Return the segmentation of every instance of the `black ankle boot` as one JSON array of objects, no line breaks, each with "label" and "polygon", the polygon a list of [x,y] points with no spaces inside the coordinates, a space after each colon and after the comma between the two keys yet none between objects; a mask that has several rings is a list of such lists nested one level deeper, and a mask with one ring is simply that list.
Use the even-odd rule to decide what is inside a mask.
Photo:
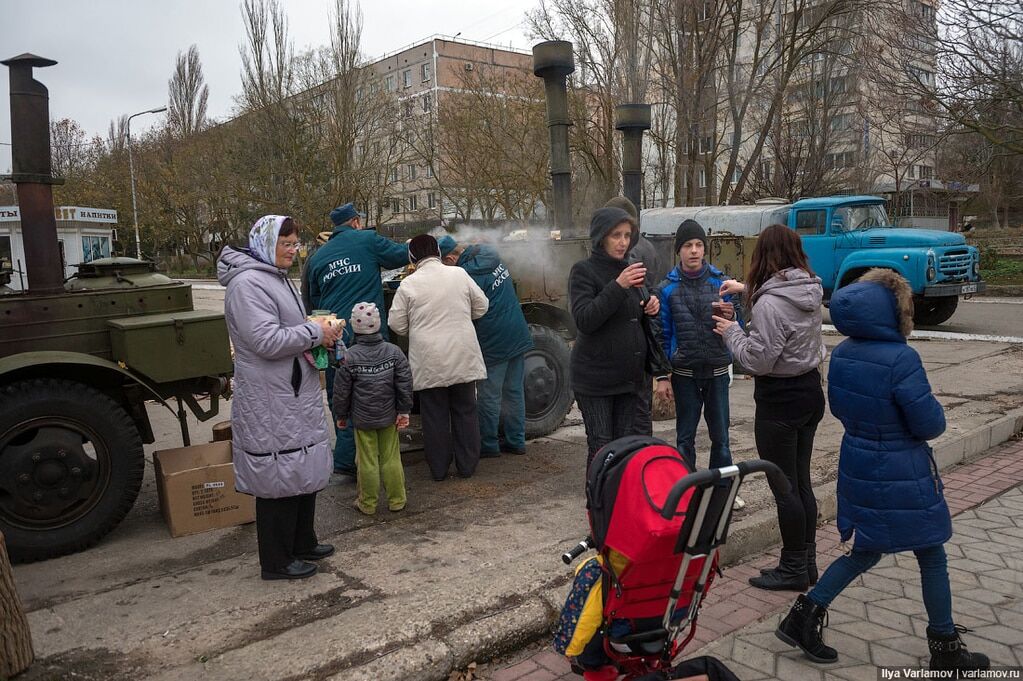
[{"label": "black ankle boot", "polygon": [[960,633],[971,631],[964,626],[956,625],[955,630],[949,634],[941,634],[934,632],[929,626],[926,630],[930,655],[930,670],[987,670],[990,666],[990,659],[982,653],[970,653],[960,637]]},{"label": "black ankle boot", "polygon": [[800,648],[808,659],[818,663],[832,663],[837,661],[838,657],[836,650],[823,643],[823,630],[827,625],[827,609],[817,605],[804,595],[800,595],[775,632],[776,636],[786,644]]},{"label": "black ankle boot", "polygon": [[813,542],[806,542],[806,555],[807,571],[809,586],[811,587],[817,584],[818,580],[818,572],[816,556],[816,544]]},{"label": "black ankle boot", "polygon": [[792,550],[782,549],[778,567],[758,577],[750,578],[749,583],[755,587],[767,590],[779,590],[806,591],[809,585],[807,572],[806,549]]},{"label": "black ankle boot", "polygon": [[[816,544],[812,542],[806,542],[806,555],[808,583],[810,587],[816,585],[818,578],[818,571],[816,559]],[[760,574],[765,575],[778,569],[779,566],[760,569]]]}]

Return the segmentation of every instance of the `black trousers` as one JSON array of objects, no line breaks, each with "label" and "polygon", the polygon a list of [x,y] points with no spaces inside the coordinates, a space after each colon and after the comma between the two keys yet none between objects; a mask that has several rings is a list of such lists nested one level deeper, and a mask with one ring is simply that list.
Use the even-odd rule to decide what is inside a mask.
[{"label": "black trousers", "polygon": [[604,396],[594,396],[576,395],[576,401],[581,411],[587,438],[587,467],[597,451],[610,442],[621,437],[634,434],[634,426],[637,408],[637,392]]},{"label": "black trousers", "polygon": [[272,499],[256,498],[256,524],[260,566],[265,571],[280,571],[295,559],[295,554],[307,552],[316,546],[318,542],[314,527],[315,505],[316,493]]},{"label": "black trousers", "polygon": [[633,428],[633,434],[640,435],[652,436],[652,413],[653,377],[650,375],[645,375],[643,383],[637,393],[637,400]]},{"label": "black trousers", "polygon": [[425,455],[432,477],[438,481],[446,478],[453,458],[458,474],[463,477],[473,476],[479,461],[481,440],[479,431],[475,382],[467,382],[446,387],[425,389],[418,392],[419,398]]},{"label": "black trousers", "polygon": [[823,392],[819,384],[808,389],[802,389],[797,399],[788,402],[789,412],[783,420],[774,412],[770,418],[763,417],[759,406],[754,425],[755,442],[760,457],[779,466],[791,485],[791,490],[785,494],[772,486],[784,550],[802,550],[806,542],[814,542],[817,517],[817,504],[810,477],[810,464],[816,429],[823,416],[825,405]]}]

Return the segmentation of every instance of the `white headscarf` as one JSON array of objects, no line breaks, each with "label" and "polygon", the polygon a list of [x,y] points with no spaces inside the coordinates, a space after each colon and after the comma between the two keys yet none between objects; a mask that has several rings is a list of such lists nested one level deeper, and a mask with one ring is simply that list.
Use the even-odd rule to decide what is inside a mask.
[{"label": "white headscarf", "polygon": [[252,255],[260,261],[275,267],[277,239],[283,223],[290,216],[272,215],[266,215],[257,220],[252,227],[249,234],[249,249]]}]

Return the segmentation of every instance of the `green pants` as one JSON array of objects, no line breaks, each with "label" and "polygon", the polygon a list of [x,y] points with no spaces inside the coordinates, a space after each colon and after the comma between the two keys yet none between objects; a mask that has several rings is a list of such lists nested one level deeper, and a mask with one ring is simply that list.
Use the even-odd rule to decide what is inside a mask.
[{"label": "green pants", "polygon": [[406,506],[406,493],[403,467],[401,460],[397,427],[393,425],[385,428],[373,430],[365,430],[355,429],[355,438],[357,465],[358,504],[361,511],[372,514],[376,509],[381,481],[387,494],[389,510],[398,511]]}]

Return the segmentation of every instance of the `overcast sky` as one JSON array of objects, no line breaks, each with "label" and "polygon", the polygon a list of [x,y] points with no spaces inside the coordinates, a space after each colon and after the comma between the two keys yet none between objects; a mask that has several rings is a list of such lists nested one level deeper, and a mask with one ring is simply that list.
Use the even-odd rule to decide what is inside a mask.
[{"label": "overcast sky", "polygon": [[[239,45],[245,40],[239,0],[0,0],[0,60],[28,52],[59,61],[58,66],[37,70],[37,78],[50,89],[50,119],[73,118],[90,134],[105,135],[111,119],[166,104],[167,84],[173,70],[177,53],[197,44],[210,93],[209,115],[220,120],[230,114],[241,85]],[[535,6],[538,0],[485,0],[471,3],[463,0],[371,0],[363,3],[363,53],[372,58],[438,34],[453,36],[461,32],[460,38],[530,49],[523,22],[525,12]],[[328,11],[334,0],[281,0],[289,19],[289,34],[297,50],[329,42]],[[9,80],[6,67],[0,67],[0,173],[10,172],[10,144]],[[155,123],[163,114],[134,118],[133,133]]]}]

